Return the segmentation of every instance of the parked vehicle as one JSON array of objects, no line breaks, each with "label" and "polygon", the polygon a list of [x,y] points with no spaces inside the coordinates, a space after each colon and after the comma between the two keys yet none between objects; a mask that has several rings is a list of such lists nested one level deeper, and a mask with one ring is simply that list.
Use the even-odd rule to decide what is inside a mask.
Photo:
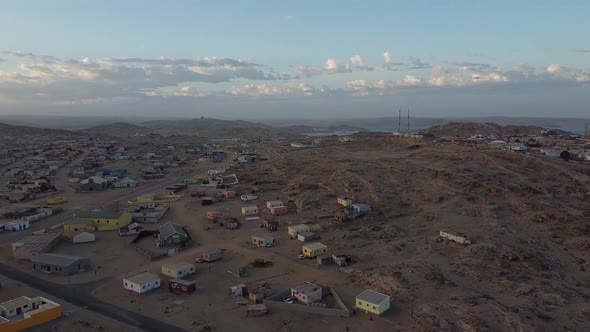
[{"label": "parked vehicle", "polygon": [[191,197],[201,197],[206,195],[206,192],[204,191],[192,191],[191,193]]},{"label": "parked vehicle", "polygon": [[306,256],[302,254],[301,254],[296,257],[300,260],[307,259],[307,256]]},{"label": "parked vehicle", "polygon": [[284,300],[284,302],[289,304],[293,304],[294,302],[292,298],[288,298]]}]

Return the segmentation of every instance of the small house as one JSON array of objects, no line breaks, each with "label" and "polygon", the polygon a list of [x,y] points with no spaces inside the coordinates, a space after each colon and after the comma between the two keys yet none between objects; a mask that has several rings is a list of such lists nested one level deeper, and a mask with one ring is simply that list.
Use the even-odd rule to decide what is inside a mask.
[{"label": "small house", "polygon": [[100,231],[111,231],[117,230],[122,227],[128,225],[132,222],[133,214],[126,212],[120,212],[98,211],[82,211],[74,215],[74,219],[79,219],[91,222],[92,227],[93,226]]},{"label": "small house", "polygon": [[261,227],[263,227],[270,231],[276,231],[278,228],[278,221],[270,220],[266,219],[262,221]]},{"label": "small house", "polygon": [[248,266],[235,263],[229,267],[227,272],[237,277],[242,278],[240,277],[245,277],[249,274],[247,272],[247,267]]},{"label": "small house", "polygon": [[326,254],[328,250],[327,246],[319,242],[313,242],[315,243],[311,243],[303,245],[302,250],[302,254],[306,256],[311,258]]},{"label": "small house", "polygon": [[213,203],[213,198],[208,196],[205,196],[201,197],[201,205],[203,206],[212,205]]},{"label": "small house", "polygon": [[269,209],[273,207],[284,206],[283,202],[280,200],[274,200],[272,201],[267,201],[266,204],[267,208]]},{"label": "small house", "polygon": [[271,214],[271,215],[275,216],[287,214],[288,212],[288,210],[286,206],[274,206],[269,209]]},{"label": "small house", "polygon": [[259,211],[257,206],[244,206],[246,207],[242,207],[242,215],[244,215],[245,216],[258,214]]},{"label": "small house", "polygon": [[248,294],[248,290],[246,285],[244,284],[240,284],[230,287],[231,294],[235,296],[240,296],[242,297],[247,295]]},{"label": "small house", "polygon": [[203,253],[202,257],[203,261],[208,262],[212,262],[221,259],[223,256],[223,252],[220,250],[216,248],[207,248]]},{"label": "small house", "polygon": [[96,241],[96,237],[94,233],[87,231],[83,229],[80,229],[72,234],[72,241],[74,244],[83,243],[87,243]]},{"label": "small house", "polygon": [[192,294],[196,289],[196,283],[193,281],[186,280],[180,279],[174,278],[176,279],[171,279],[168,281],[168,285],[169,291],[174,293],[181,294]]},{"label": "small house", "polygon": [[207,214],[207,218],[209,221],[214,223],[218,221],[222,216],[223,215],[222,212],[216,211],[208,211]]},{"label": "small house", "polygon": [[15,231],[20,231],[28,229],[30,226],[30,224],[28,220],[16,220],[12,221],[9,221],[4,223],[4,230]]},{"label": "small house", "polygon": [[297,239],[302,242],[307,242],[317,240],[320,238],[319,234],[309,231],[302,231],[297,235]]},{"label": "small house", "polygon": [[164,246],[181,245],[189,241],[190,239],[189,235],[182,226],[174,223],[169,222],[161,226],[160,226],[157,240],[157,244],[159,247]]},{"label": "small house", "polygon": [[153,289],[160,287],[161,281],[158,276],[152,273],[147,272],[143,272],[136,275],[124,278],[123,281],[124,288],[141,294]]},{"label": "small house", "polygon": [[222,197],[227,199],[234,198],[236,196],[236,192],[234,191],[227,191],[227,190],[222,192]]},{"label": "small house", "polygon": [[68,220],[64,221],[64,236],[69,237],[74,236],[72,235],[79,231],[82,230],[94,231],[94,227],[90,221],[78,219],[74,219],[72,220]]},{"label": "small house", "polygon": [[33,269],[39,271],[50,274],[67,275],[89,271],[91,267],[89,258],[76,256],[48,253],[33,256],[31,259]]},{"label": "small house", "polygon": [[361,310],[366,312],[364,313],[372,313],[378,315],[380,315],[386,311],[390,308],[390,296],[370,290],[366,290],[356,296],[355,308]]},{"label": "small house", "polygon": [[136,187],[137,185],[137,181],[128,177],[126,177],[122,179],[113,183],[114,188],[127,188]]},{"label": "small house", "polygon": [[192,264],[184,262],[178,262],[174,263],[168,263],[162,264],[161,270],[163,274],[169,276],[173,278],[181,278],[195,273],[195,266]]},{"label": "small house", "polygon": [[372,210],[371,206],[366,204],[351,204],[350,207],[354,214],[366,213],[371,212]]},{"label": "small house", "polygon": [[80,188],[79,186],[81,192],[86,192],[101,191],[110,187],[111,187],[112,183],[103,177],[94,176],[81,181],[80,184]]},{"label": "small house", "polygon": [[322,299],[322,287],[321,287],[310,282],[303,282],[291,288],[291,297],[299,302],[304,304],[309,305]]},{"label": "small house", "polygon": [[273,237],[264,235],[260,235],[256,236],[252,236],[251,241],[252,239],[252,243],[258,246],[265,247],[270,247],[275,245],[275,240]]},{"label": "small house", "polygon": [[310,230],[309,226],[303,224],[299,224],[297,225],[289,226],[288,229],[288,233],[291,238],[297,238],[298,234],[301,232]]},{"label": "small house", "polygon": [[264,288],[261,288],[261,289],[250,291],[248,293],[248,297],[250,301],[256,304],[262,303],[266,296],[266,294]]},{"label": "small house", "polygon": [[344,207],[348,207],[353,204],[352,199],[345,197],[338,197],[337,202],[338,204],[344,206]]}]

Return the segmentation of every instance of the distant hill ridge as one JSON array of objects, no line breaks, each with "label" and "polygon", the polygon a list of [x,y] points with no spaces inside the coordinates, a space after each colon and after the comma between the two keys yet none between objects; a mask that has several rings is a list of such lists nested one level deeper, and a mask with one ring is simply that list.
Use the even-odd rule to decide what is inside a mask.
[{"label": "distant hill ridge", "polygon": [[[541,135],[541,131],[546,128],[535,126],[522,126],[512,125],[502,126],[496,123],[451,122],[432,127],[421,131],[424,134],[428,134],[437,137],[466,137],[480,134],[483,135],[492,135],[498,137],[522,135]],[[557,135],[567,135],[572,133],[557,129],[550,129],[550,134]]]}]

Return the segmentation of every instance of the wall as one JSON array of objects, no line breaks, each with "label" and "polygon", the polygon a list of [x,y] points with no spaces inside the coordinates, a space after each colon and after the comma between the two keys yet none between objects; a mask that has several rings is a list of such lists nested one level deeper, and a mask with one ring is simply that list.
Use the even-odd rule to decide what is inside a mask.
[{"label": "wall", "polygon": [[[324,308],[310,306],[299,304],[289,304],[281,301],[281,300],[290,296],[290,290],[285,290],[274,295],[264,300],[263,302],[269,310],[277,310],[295,312],[307,313],[327,316],[340,317],[350,317],[350,313],[348,309]],[[334,297],[336,303],[345,307],[337,294],[330,288],[330,292]]]},{"label": "wall", "polygon": [[29,318],[7,324],[1,328],[2,332],[16,332],[24,330],[44,323],[61,317],[63,313],[63,310],[61,306],[58,306],[41,312],[34,314]]}]

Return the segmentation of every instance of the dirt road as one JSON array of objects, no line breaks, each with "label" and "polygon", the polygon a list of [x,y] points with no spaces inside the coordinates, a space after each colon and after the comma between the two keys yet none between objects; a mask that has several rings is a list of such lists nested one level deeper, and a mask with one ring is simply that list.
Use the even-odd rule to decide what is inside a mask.
[{"label": "dirt road", "polygon": [[21,271],[4,264],[0,263],[0,274],[12,279],[17,280],[39,290],[73,304],[78,306],[114,319],[128,325],[150,332],[159,332],[163,331],[170,332],[185,332],[185,330],[173,325],[164,322],[102,301],[90,295],[94,284],[81,285],[74,287],[56,284]]}]

